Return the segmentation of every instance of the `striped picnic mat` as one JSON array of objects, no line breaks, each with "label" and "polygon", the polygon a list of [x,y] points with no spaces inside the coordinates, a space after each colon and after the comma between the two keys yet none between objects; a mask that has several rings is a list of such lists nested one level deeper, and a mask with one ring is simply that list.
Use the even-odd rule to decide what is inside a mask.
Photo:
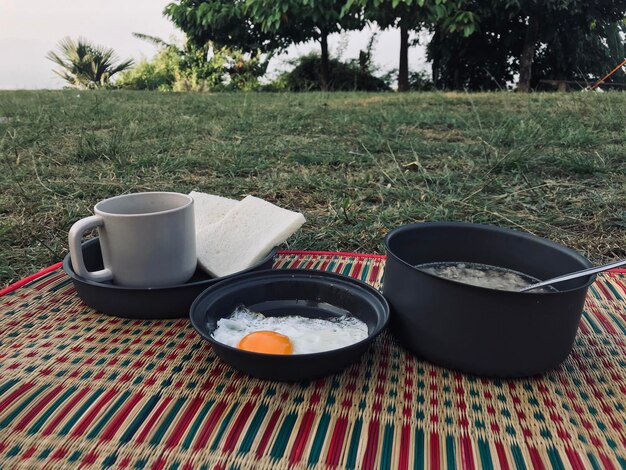
[{"label": "striped picnic mat", "polygon": [[[544,376],[521,380],[486,380],[436,367],[405,352],[388,333],[383,334],[361,360],[343,373],[320,380],[293,384],[275,383],[249,378],[225,366],[185,320],[141,321],[109,317],[93,311],[79,300],[67,276],[57,268],[0,297],[0,468],[152,468],[156,469],[341,468],[365,469],[480,468],[626,468],[626,274],[611,273],[600,277],[591,289],[573,353],[560,368]],[[275,267],[323,269],[350,275],[380,287],[384,263],[381,256],[297,252],[280,254]]]}]

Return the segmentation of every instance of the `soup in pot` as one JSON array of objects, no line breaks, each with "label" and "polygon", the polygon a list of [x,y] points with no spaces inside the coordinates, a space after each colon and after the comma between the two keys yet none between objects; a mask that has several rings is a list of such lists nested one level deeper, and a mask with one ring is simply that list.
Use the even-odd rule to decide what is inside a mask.
[{"label": "soup in pot", "polygon": [[[423,271],[433,275],[467,284],[482,287],[498,290],[509,291],[516,291],[541,281],[531,276],[509,269],[479,263],[461,262],[436,262],[416,265],[415,267]],[[551,287],[544,287],[531,290],[532,293],[551,292],[557,291]]]}]

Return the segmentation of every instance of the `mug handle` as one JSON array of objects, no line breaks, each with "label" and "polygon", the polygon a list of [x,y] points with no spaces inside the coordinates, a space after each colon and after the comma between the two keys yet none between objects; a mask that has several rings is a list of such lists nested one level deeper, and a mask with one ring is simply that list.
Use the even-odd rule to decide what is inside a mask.
[{"label": "mug handle", "polygon": [[81,244],[83,234],[87,231],[103,225],[104,221],[102,217],[95,215],[81,219],[72,225],[68,237],[70,255],[73,269],[77,275],[89,280],[96,282],[103,282],[113,279],[113,274],[111,270],[107,268],[97,271],[88,271],[84,263],[82,248]]}]

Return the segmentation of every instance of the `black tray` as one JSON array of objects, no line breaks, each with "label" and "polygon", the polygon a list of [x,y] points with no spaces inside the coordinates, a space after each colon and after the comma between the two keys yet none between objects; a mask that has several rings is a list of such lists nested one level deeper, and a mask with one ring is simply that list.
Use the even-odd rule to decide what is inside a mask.
[{"label": "black tray", "polygon": [[[267,256],[256,265],[233,275],[217,278],[213,278],[198,268],[192,278],[184,284],[157,288],[139,288],[118,286],[108,282],[101,283],[87,280],[77,275],[72,268],[70,254],[66,255],[63,262],[63,269],[71,278],[79,296],[87,305],[103,313],[119,317],[137,319],[157,319],[180,318],[188,317],[190,306],[198,295],[210,286],[222,280],[244,273],[271,268],[276,251],[274,248]],[[103,265],[99,239],[95,238],[82,244],[83,255],[86,268],[90,271],[103,269]]]}]

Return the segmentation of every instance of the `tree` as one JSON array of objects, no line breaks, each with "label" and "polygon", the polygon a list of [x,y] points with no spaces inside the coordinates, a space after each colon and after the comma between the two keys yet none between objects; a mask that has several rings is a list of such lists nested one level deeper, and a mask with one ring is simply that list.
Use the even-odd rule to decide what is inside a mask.
[{"label": "tree", "polygon": [[[248,89],[258,83],[258,77],[264,74],[272,55],[283,50],[294,41],[300,40],[304,37],[299,29],[292,28],[291,25],[283,25],[278,33],[263,30],[257,19],[248,11],[246,0],[180,0],[167,5],[164,12],[187,36],[186,48],[193,52],[184,54],[183,58],[189,57],[196,58],[196,51],[204,51],[204,67],[195,60],[194,69],[214,73],[215,69],[222,67],[230,80],[229,88]],[[206,52],[213,50],[214,57],[208,62]]]},{"label": "tree", "polygon": [[[535,52],[530,88],[537,86],[541,80],[571,80],[591,85],[626,58],[624,37],[626,33],[623,22],[607,22],[597,21],[588,26],[579,28],[559,27],[555,28],[550,35],[545,38],[546,47],[541,47]],[[622,71],[617,71],[607,83],[624,81],[626,74]]]},{"label": "tree", "polygon": [[97,88],[107,86],[112,76],[131,67],[135,61],[131,59],[120,62],[113,49],[93,44],[83,38],[75,40],[68,37],[61,40],[58,45],[59,53],[50,50],[46,57],[62,68],[53,71],[75,88]]},{"label": "tree", "polygon": [[518,69],[517,62],[512,58],[518,58],[521,51],[524,24],[520,20],[502,9],[494,9],[489,0],[475,5],[475,14],[479,19],[474,33],[468,37],[456,32],[445,34],[435,31],[427,47],[427,58],[432,64],[432,78],[437,89],[446,89],[493,90],[506,88],[507,84],[513,81]]},{"label": "tree", "polygon": [[226,47],[235,48],[247,53],[257,54],[271,52],[284,49],[291,43],[289,34],[297,35],[297,31],[286,31],[281,35],[277,35],[272,32],[264,31],[256,21],[255,17],[249,13],[246,4],[246,0],[180,0],[167,5],[164,10],[164,15],[186,34],[187,39],[200,49],[210,42],[219,48]]},{"label": "tree", "polygon": [[406,91],[410,89],[408,55],[410,44],[409,37],[411,31],[427,28],[442,34],[459,31],[465,36],[469,36],[474,30],[475,17],[472,11],[467,11],[466,8],[470,6],[470,2],[463,0],[347,0],[345,9],[357,5],[363,8],[365,20],[376,22],[381,29],[398,28],[400,33],[400,49],[398,76],[398,91]]},{"label": "tree", "polygon": [[329,83],[329,59],[328,36],[333,33],[348,30],[361,29],[365,24],[361,9],[357,6],[351,7],[345,7],[345,2],[330,0],[246,0],[248,14],[253,18],[255,23],[260,25],[263,32],[275,35],[290,43],[304,42],[311,39],[319,42],[321,50],[321,70],[320,74],[322,89],[328,89]]},{"label": "tree", "polygon": [[622,0],[600,0],[593,2],[582,2],[575,0],[536,1],[532,0],[477,0],[473,8],[479,20],[476,32],[469,38],[463,38],[460,34],[442,35],[435,34],[428,47],[428,56],[433,64],[433,77],[437,86],[443,88],[494,89],[513,82],[515,76],[519,74],[518,91],[528,91],[542,79],[552,79],[587,80],[618,63],[617,57],[623,57],[623,38],[620,34],[618,22],[626,15],[626,2]]},{"label": "tree", "polygon": [[[577,0],[504,0],[504,7],[523,19],[525,26],[525,30],[519,62],[519,74],[518,91],[527,92],[531,90],[532,70],[534,61],[539,51],[538,46],[542,44],[554,45],[554,31],[559,30],[566,34],[574,34],[565,40],[569,42],[576,37],[580,40],[580,33],[589,34],[600,24],[605,25],[620,21],[626,16],[626,2],[622,0],[599,0],[584,2]],[[588,51],[578,50],[582,54],[588,54]]]}]

